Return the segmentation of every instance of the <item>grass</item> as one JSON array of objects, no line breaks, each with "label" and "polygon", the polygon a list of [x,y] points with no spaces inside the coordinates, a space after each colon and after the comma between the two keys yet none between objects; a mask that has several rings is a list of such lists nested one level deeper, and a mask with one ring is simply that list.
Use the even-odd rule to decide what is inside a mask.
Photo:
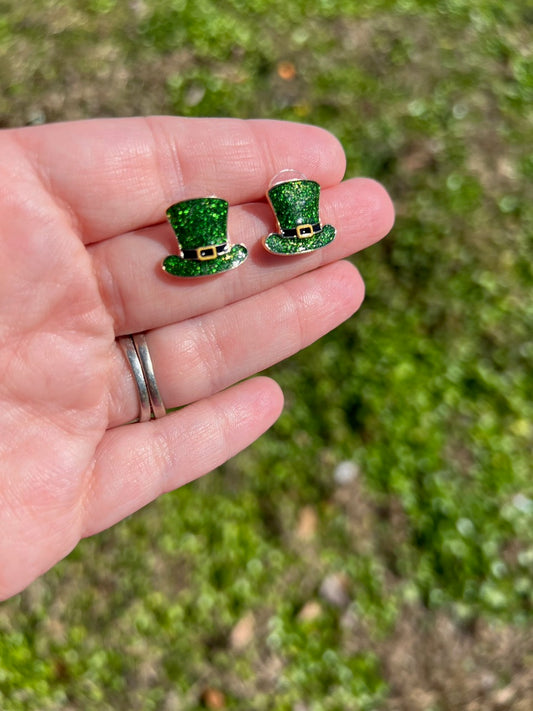
[{"label": "grass", "polygon": [[[6,126],[88,116],[167,112],[189,115],[262,116],[317,123],[336,133],[347,150],[349,175],[366,174],[385,182],[397,205],[397,225],[387,241],[355,257],[367,283],[367,301],[355,318],[295,358],[270,371],[286,391],[287,410],[270,433],[214,474],[162,499],[112,530],[82,543],[71,556],[23,593],[0,607],[0,707],[5,711],[28,709],[181,709],[215,708],[293,711],[408,709],[412,711],[490,710],[508,707],[525,711],[531,707],[533,568],[533,483],[530,460],[533,441],[532,153],[533,57],[529,39],[533,17],[529,3],[449,0],[362,1],[269,2],[154,0],[150,2],[5,1],[0,3],[0,124]],[[341,462],[350,462],[358,476],[340,485],[333,475]],[[335,581],[341,601],[324,592],[324,580]]]}]

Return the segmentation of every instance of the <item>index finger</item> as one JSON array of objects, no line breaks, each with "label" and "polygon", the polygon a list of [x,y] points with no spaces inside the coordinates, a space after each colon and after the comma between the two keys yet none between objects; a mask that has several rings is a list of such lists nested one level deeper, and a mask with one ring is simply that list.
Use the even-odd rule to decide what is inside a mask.
[{"label": "index finger", "polygon": [[345,168],[344,153],[337,139],[323,129],[312,126],[272,120],[194,119],[161,116],[145,118],[101,119],[18,129],[14,131],[18,142],[42,179],[42,184],[75,218],[80,235],[85,243],[96,242],[118,234],[161,222],[169,205],[188,198],[216,195],[234,204],[262,199],[270,179],[280,170],[290,168],[297,170],[326,187],[342,180]]}]

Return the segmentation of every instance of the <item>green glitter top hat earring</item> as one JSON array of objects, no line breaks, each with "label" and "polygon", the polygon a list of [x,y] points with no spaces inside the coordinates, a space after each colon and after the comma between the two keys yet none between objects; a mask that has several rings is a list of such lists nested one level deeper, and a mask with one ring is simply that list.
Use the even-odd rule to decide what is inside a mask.
[{"label": "green glitter top hat earring", "polygon": [[321,226],[319,215],[319,205],[320,185],[314,181],[309,180],[294,171],[283,171],[274,178],[268,191],[267,196],[278,221],[279,233],[272,233],[263,239],[263,244],[266,250],[274,254],[287,256],[310,252],[325,246],[335,239],[336,229],[331,225]]},{"label": "green glitter top hat earring", "polygon": [[190,277],[212,275],[232,269],[240,265],[247,257],[247,248],[241,244],[232,245],[228,240],[227,233],[228,201],[215,197],[207,197],[187,200],[172,205],[166,210],[167,217],[176,235],[181,253],[180,255],[171,255],[165,258],[162,264],[163,271],[175,276]]}]

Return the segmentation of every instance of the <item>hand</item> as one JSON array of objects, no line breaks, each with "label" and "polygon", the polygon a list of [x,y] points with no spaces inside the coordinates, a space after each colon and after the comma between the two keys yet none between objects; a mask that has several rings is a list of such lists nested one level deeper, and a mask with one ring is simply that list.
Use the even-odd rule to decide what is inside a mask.
[{"label": "hand", "polygon": [[[382,238],[391,227],[394,212],[385,191],[372,180],[356,179],[340,183],[345,167],[342,149],[332,136],[317,128],[282,122],[168,118],[100,120],[3,131],[0,139],[0,600],[16,593],[67,554],[83,538],[110,526],[162,494],[210,471],[252,442],[276,420],[282,408],[282,395],[274,381],[261,377],[233,385],[303,348],[351,315],[363,301],[363,282],[353,265],[338,260]],[[160,268],[161,259],[177,250],[176,240],[164,216],[167,206],[184,198],[217,195],[231,202],[228,230],[232,243],[245,242],[250,257],[239,269],[211,278],[187,280],[167,276]],[[330,245],[309,255],[287,258],[270,255],[261,247],[261,237],[274,229],[274,217],[263,197],[270,178],[284,168],[294,168],[322,184],[321,219],[337,227],[337,239]],[[188,406],[148,423],[127,424],[139,414],[135,381],[115,337],[145,331],[163,399],[167,407]]]}]

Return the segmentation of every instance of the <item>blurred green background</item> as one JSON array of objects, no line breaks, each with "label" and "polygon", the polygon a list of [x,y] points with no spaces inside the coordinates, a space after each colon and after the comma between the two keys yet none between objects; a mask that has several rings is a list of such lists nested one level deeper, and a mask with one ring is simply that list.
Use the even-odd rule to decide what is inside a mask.
[{"label": "blurred green background", "polygon": [[531,460],[533,437],[533,187],[533,5],[530,0],[360,0],[268,0],[0,0],[0,126],[7,127],[86,117],[162,113],[202,116],[272,117],[320,124],[337,135],[348,153],[348,175],[365,174],[382,181],[393,196],[399,217],[389,238],[354,258],[368,285],[362,312],[317,344],[269,372],[283,386],[288,404],[281,419],[260,441],[212,475],[163,498],[106,533],[82,542],[70,557],[20,595],[0,606],[0,708],[5,711],[60,709],[188,711],[201,708],[297,711],[482,711],[533,709],[533,482]]}]

